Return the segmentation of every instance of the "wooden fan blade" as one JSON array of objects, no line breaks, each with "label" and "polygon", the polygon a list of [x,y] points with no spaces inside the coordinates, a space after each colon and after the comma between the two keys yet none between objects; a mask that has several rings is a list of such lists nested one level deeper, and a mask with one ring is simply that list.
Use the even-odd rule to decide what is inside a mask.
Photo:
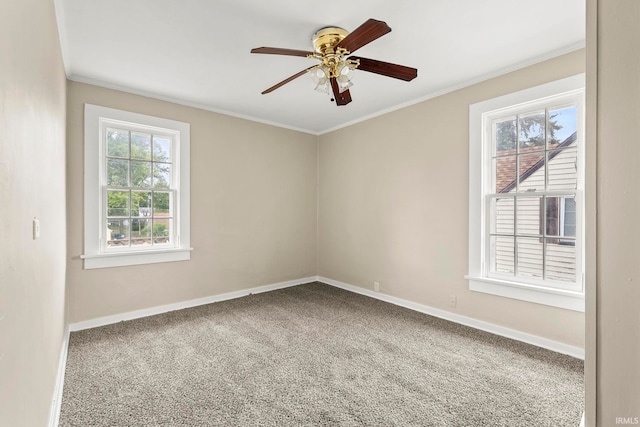
[{"label": "wooden fan blade", "polygon": [[390,32],[391,28],[384,21],[380,21],[373,19],[369,19],[364,23],[346,36],[341,42],[336,45],[336,48],[343,48],[352,53],[363,46],[384,35]]},{"label": "wooden fan blade", "polygon": [[279,48],[269,47],[261,47],[259,48],[255,48],[251,50],[251,53],[268,54],[272,54],[293,56],[297,56],[306,57],[310,55],[314,55],[314,53],[309,51],[305,51],[292,49]]},{"label": "wooden fan blade", "polygon": [[315,65],[299,72],[286,79],[267,89],[260,94],[266,94],[271,92],[286,84],[299,77],[303,75],[312,69],[316,68],[320,65]]},{"label": "wooden fan blade", "polygon": [[338,83],[336,78],[331,78],[330,81],[334,96],[335,101],[338,106],[345,105],[351,102],[352,100],[350,93],[348,89],[340,93]]},{"label": "wooden fan blade", "polygon": [[417,77],[417,69],[409,67],[361,57],[350,56],[348,59],[355,60],[359,60],[360,64],[357,68],[357,70],[366,71],[382,75],[399,79],[406,81],[410,81]]}]

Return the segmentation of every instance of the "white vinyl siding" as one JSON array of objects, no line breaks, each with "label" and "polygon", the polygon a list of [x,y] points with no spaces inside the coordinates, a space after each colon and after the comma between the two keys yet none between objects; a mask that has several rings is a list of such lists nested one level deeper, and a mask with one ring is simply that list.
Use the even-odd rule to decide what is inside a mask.
[{"label": "white vinyl siding", "polygon": [[[575,243],[570,238],[560,239],[554,237],[564,236],[562,221],[560,221],[559,232],[549,235],[547,241],[543,240],[544,218],[541,214],[545,204],[545,196],[533,194],[545,189],[545,169],[543,165],[525,179],[519,182],[518,191],[525,194],[518,198],[516,211],[514,216],[514,198],[499,198],[495,201],[496,217],[495,234],[513,234],[514,226],[517,222],[516,233],[523,237],[495,239],[495,255],[489,270],[500,273],[517,272],[518,275],[544,278],[552,281],[569,282],[576,282],[576,256]],[[546,197],[561,200],[562,206],[567,198],[574,198],[578,180],[577,173],[577,154],[575,142],[562,149],[548,152],[550,159],[547,163],[549,171],[549,187],[554,189],[554,193],[549,193]],[[544,151],[536,151],[525,154],[543,160]],[[560,208],[558,220],[562,220],[564,212]],[[514,264],[515,260],[514,251],[518,252],[518,264]],[[508,193],[516,193],[515,188]]]}]

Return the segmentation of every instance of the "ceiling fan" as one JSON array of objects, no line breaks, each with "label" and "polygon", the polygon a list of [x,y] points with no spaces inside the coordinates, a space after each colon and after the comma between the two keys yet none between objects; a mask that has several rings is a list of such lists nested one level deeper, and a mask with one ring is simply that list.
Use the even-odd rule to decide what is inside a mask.
[{"label": "ceiling fan", "polygon": [[361,57],[349,56],[358,49],[390,32],[391,28],[385,22],[373,19],[369,19],[350,33],[339,27],[323,27],[315,33],[312,40],[314,51],[308,51],[269,47],[253,48],[250,53],[271,54],[306,57],[321,60],[320,64],[309,67],[265,90],[261,94],[267,94],[309,72],[316,85],[316,90],[332,95],[337,105],[345,105],[352,101],[349,89],[352,85],[351,78],[355,69],[378,74],[403,80],[410,81],[417,77],[417,69],[409,67]]}]

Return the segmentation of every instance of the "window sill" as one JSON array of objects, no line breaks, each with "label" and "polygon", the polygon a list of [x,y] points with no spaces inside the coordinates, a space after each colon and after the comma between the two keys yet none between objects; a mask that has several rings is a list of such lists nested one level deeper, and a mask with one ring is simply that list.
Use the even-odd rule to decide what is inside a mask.
[{"label": "window sill", "polygon": [[101,254],[81,255],[80,258],[84,260],[84,269],[92,269],[116,267],[136,265],[190,260],[190,253],[194,248],[174,248],[158,250]]},{"label": "window sill", "polygon": [[581,312],[585,312],[585,301],[584,294],[579,292],[546,288],[514,282],[483,277],[464,276],[469,280],[469,289],[473,291],[485,293],[545,305]]}]

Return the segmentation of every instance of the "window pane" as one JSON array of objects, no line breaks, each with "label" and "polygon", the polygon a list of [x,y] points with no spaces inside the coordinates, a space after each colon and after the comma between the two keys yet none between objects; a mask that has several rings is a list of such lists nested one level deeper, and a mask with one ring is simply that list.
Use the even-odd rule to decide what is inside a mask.
[{"label": "window pane", "polygon": [[152,200],[151,192],[141,191],[132,191],[131,196],[131,216],[136,217],[151,217],[151,198]]},{"label": "window pane", "polygon": [[574,283],[576,279],[576,261],[575,245],[553,243],[557,239],[549,239],[546,246],[546,279]]},{"label": "window pane", "polygon": [[536,147],[540,149],[544,149],[545,139],[545,119],[546,115],[544,111],[519,116],[519,148],[521,149],[529,147]]},{"label": "window pane", "polygon": [[152,182],[151,169],[151,162],[143,161],[137,161],[131,160],[131,186],[139,188],[147,188],[151,187]]},{"label": "window pane", "polygon": [[152,219],[133,219],[131,223],[131,245],[134,246],[147,245],[151,245],[151,239]]},{"label": "window pane", "polygon": [[548,134],[549,148],[555,148],[557,145],[562,143],[577,130],[577,106],[571,106],[549,110],[549,119]]},{"label": "window pane", "polygon": [[539,238],[529,238],[517,237],[517,275],[527,277],[543,277],[543,244]]},{"label": "window pane", "polygon": [[171,188],[171,164],[165,163],[153,163],[153,186],[156,188]]},{"label": "window pane", "polygon": [[493,163],[495,182],[495,193],[506,193],[515,190],[516,170],[516,156],[506,156],[493,159]]},{"label": "window pane", "polygon": [[494,147],[495,151],[495,155],[499,156],[507,154],[515,154],[517,134],[516,120],[514,118],[501,121],[495,123],[495,137],[496,143]]},{"label": "window pane", "polygon": [[108,190],[107,193],[107,216],[129,216],[129,191],[118,191]]},{"label": "window pane", "polygon": [[494,273],[510,274],[514,273],[514,237],[496,236],[490,236],[490,271]]},{"label": "window pane", "polygon": [[122,246],[129,246],[129,219],[109,219],[107,222],[107,246],[111,247]]},{"label": "window pane", "polygon": [[132,132],[131,135],[131,158],[136,159],[147,160],[151,160],[151,135],[142,133]]},{"label": "window pane", "polygon": [[171,153],[171,140],[170,138],[154,136],[153,139],[153,160],[160,162],[172,162]]},{"label": "window pane", "polygon": [[561,197],[546,197],[545,200],[546,219],[545,221],[546,225],[545,230],[547,236],[560,236],[560,221]]},{"label": "window pane", "polygon": [[171,234],[172,223],[173,219],[153,219],[153,245],[162,244],[167,244],[171,243],[170,238]]},{"label": "window pane", "polygon": [[541,197],[518,197],[516,200],[516,231],[517,235],[541,235],[541,214],[540,216]]},{"label": "window pane", "polygon": [[495,198],[491,200],[491,206],[490,217],[491,225],[490,234],[514,234],[514,198]]},{"label": "window pane", "polygon": [[523,154],[519,156],[519,191],[544,191],[545,187],[545,153],[541,151],[533,153]]},{"label": "window pane", "polygon": [[576,237],[576,205],[575,198],[569,197],[565,197],[563,201],[564,202],[562,215],[562,236],[571,237]]},{"label": "window pane", "polygon": [[122,187],[128,187],[129,179],[129,160],[111,159],[107,159],[107,183],[109,186]]},{"label": "window pane", "polygon": [[125,130],[115,129],[108,128],[106,133],[107,151],[107,156],[112,157],[116,157],[129,158],[129,132]]},{"label": "window pane", "polygon": [[171,215],[171,211],[172,193],[168,192],[162,192],[155,191],[153,194],[153,217],[166,217]]},{"label": "window pane", "polygon": [[573,148],[562,150],[554,150],[548,152],[549,159],[548,188],[550,190],[575,190],[577,187],[577,150]]}]

